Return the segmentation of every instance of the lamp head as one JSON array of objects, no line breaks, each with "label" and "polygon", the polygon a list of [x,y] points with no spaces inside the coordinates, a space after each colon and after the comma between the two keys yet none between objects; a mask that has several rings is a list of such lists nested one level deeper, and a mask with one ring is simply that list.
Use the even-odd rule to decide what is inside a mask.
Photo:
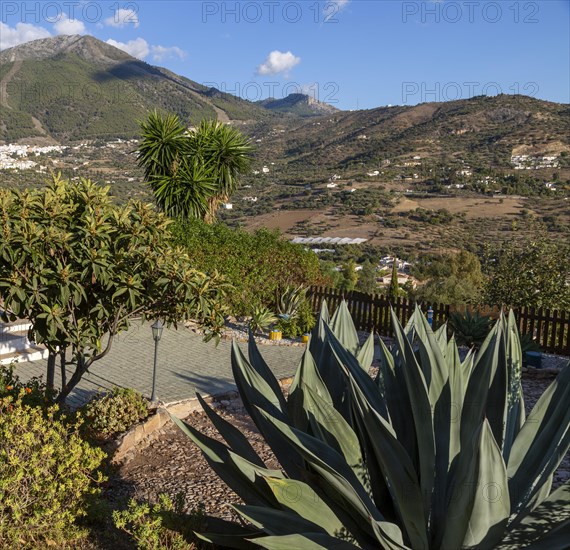
[{"label": "lamp head", "polygon": [[157,343],[161,338],[164,326],[162,322],[160,320],[156,320],[154,324],[151,326],[153,337],[153,338]]}]

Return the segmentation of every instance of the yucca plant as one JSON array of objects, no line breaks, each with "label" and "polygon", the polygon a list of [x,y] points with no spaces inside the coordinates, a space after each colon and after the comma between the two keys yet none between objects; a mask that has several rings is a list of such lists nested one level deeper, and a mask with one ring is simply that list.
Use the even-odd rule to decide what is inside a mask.
[{"label": "yucca plant", "polygon": [[368,375],[375,347],[371,335],[361,348],[355,328],[344,302],[330,319],[325,305],[286,398],[251,338],[247,359],[235,342],[232,349],[232,369],[243,404],[280,463],[282,469],[269,469],[242,433],[216,413],[198,396],[204,409],[226,443],[212,439],[179,419],[173,420],[199,446],[210,465],[245,503],[232,506],[250,527],[213,519],[202,539],[234,548],[303,549],[419,549],[502,548],[562,549],[568,547],[570,487],[568,482],[550,495],[553,474],[570,445],[570,368],[566,368],[544,393],[526,420],[520,377],[522,352],[513,314],[501,316],[475,356],[472,352],[461,362],[454,339],[447,340],[445,326],[434,333],[418,308],[404,329],[393,314],[395,344],[391,351],[380,341],[381,368],[375,380]]}]

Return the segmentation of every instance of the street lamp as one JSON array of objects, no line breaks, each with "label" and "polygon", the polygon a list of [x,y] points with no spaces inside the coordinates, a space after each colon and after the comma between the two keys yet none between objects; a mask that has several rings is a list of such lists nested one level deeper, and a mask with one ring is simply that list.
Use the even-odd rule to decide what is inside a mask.
[{"label": "street lamp", "polygon": [[153,377],[152,386],[151,403],[157,403],[156,392],[156,381],[157,361],[158,343],[161,338],[164,326],[159,319],[151,326],[153,338],[155,342],[154,360]]}]

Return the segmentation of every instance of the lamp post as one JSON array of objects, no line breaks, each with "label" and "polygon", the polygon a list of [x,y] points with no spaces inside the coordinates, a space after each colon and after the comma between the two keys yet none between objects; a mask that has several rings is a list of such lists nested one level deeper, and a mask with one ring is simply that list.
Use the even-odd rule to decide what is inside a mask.
[{"label": "lamp post", "polygon": [[159,319],[151,326],[153,338],[155,342],[154,358],[153,379],[152,384],[151,403],[157,403],[156,392],[156,381],[157,361],[158,343],[161,338],[164,326]]}]

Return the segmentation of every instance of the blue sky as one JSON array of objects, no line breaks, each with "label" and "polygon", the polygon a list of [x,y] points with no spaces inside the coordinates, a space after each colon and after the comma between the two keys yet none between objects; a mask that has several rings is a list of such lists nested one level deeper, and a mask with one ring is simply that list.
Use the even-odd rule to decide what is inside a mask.
[{"label": "blue sky", "polygon": [[369,108],[390,104],[415,104],[427,101],[444,101],[484,94],[519,93],[558,102],[570,103],[570,2],[566,0],[454,1],[450,0],[402,1],[381,0],[289,1],[266,0],[252,1],[102,1],[74,0],[31,2],[3,0],[0,10],[0,45],[3,49],[32,39],[61,34],[89,34],[117,46],[150,63],[162,66],[196,81],[254,100],[301,91],[343,109]]}]

